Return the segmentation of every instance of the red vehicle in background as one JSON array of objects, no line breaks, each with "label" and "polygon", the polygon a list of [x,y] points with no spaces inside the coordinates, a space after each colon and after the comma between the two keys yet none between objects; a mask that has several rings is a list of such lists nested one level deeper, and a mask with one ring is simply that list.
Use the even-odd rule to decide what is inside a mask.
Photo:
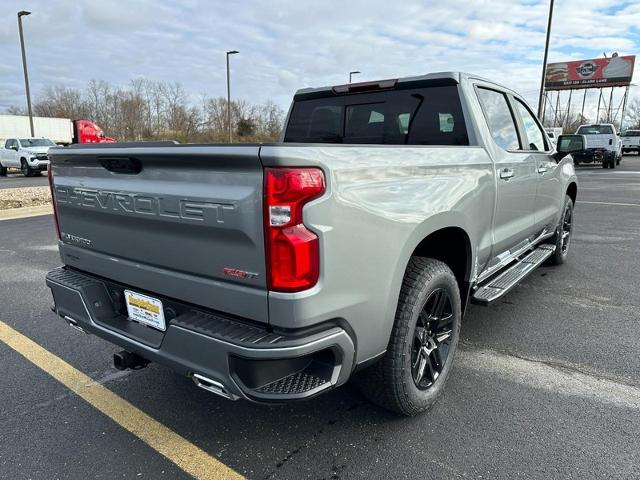
[{"label": "red vehicle in background", "polygon": [[72,120],[73,126],[73,143],[78,143],[82,144],[89,143],[115,143],[116,141],[113,137],[106,137],[102,129],[92,121],[83,119]]}]

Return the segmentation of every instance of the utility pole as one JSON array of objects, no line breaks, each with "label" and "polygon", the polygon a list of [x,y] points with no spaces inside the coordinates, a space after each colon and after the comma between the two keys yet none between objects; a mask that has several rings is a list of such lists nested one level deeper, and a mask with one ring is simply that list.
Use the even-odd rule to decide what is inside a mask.
[{"label": "utility pole", "polygon": [[26,56],[23,33],[22,21],[22,17],[32,14],[28,11],[19,11],[17,14],[20,40],[24,75],[27,104],[30,127],[31,137],[35,137],[34,130],[33,117],[32,110],[30,92],[28,74]]},{"label": "utility pole", "polygon": [[569,125],[569,120],[571,104],[572,94],[573,90],[570,90],[570,92],[566,111],[565,116],[563,123],[563,129]]},{"label": "utility pole", "polygon": [[610,97],[609,104],[608,112],[607,117],[607,121],[608,123],[612,123],[612,118],[611,120],[612,112],[612,107],[613,95],[614,87],[611,87]]},{"label": "utility pole", "polygon": [[239,52],[235,50],[226,52],[226,62],[227,84],[227,119],[228,135],[228,139],[229,143],[232,143],[232,138],[231,115],[231,104],[230,81],[230,77],[229,56],[234,54],[238,54]]},{"label": "utility pole", "polygon": [[549,45],[552,21],[553,10],[554,4],[554,0],[550,0],[549,12],[548,17],[548,23],[547,27],[544,54],[539,97],[538,106],[538,118],[542,117],[543,99],[543,95],[545,88],[545,82],[547,63]]},{"label": "utility pole", "polygon": [[580,122],[582,123],[584,118],[584,112],[586,97],[587,89],[584,90],[582,105]]},{"label": "utility pole", "polygon": [[625,91],[622,109],[620,124],[620,133],[623,133],[623,124],[625,116],[626,110],[627,101],[630,87],[630,85],[627,85]]}]

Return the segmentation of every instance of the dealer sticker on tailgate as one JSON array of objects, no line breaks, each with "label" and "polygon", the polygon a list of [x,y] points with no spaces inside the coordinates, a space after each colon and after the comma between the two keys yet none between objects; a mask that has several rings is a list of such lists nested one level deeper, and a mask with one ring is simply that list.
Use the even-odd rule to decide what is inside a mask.
[{"label": "dealer sticker on tailgate", "polygon": [[166,329],[164,314],[162,304],[160,300],[127,290],[124,290],[128,314],[130,319],[160,330],[165,331]]}]

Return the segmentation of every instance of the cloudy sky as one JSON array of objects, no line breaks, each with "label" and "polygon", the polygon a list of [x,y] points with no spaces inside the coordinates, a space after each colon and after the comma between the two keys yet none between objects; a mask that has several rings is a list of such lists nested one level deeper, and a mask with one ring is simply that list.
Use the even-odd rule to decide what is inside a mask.
[{"label": "cloudy sky", "polygon": [[[535,104],[542,60],[548,1],[522,0],[445,0],[360,1],[248,0],[223,1],[173,0],[0,0],[0,111],[11,105],[25,105],[16,16],[18,9],[32,10],[33,14],[24,20],[31,83],[35,98],[45,85],[85,86],[89,79],[102,79],[121,86],[136,77],[180,82],[195,101],[202,95],[225,96],[225,51],[235,49],[241,52],[232,58],[232,96],[258,102],[272,99],[286,109],[293,91],[302,87],[346,83],[350,69],[363,71],[356,80],[389,78],[447,70],[462,70],[484,75],[514,88]],[[640,53],[640,0],[556,0],[549,61],[589,58],[616,51],[622,55]],[[634,82],[640,83],[640,67],[637,68]]]}]

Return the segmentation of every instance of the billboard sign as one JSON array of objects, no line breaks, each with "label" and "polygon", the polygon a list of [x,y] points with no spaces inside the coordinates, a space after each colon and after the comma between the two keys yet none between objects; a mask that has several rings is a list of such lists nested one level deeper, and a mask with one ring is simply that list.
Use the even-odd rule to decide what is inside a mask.
[{"label": "billboard sign", "polygon": [[615,55],[610,58],[601,58],[577,61],[560,62],[548,64],[545,77],[545,89],[550,90],[578,89],[589,88],[597,88],[629,85],[632,79],[635,60],[635,56],[619,56]]}]

